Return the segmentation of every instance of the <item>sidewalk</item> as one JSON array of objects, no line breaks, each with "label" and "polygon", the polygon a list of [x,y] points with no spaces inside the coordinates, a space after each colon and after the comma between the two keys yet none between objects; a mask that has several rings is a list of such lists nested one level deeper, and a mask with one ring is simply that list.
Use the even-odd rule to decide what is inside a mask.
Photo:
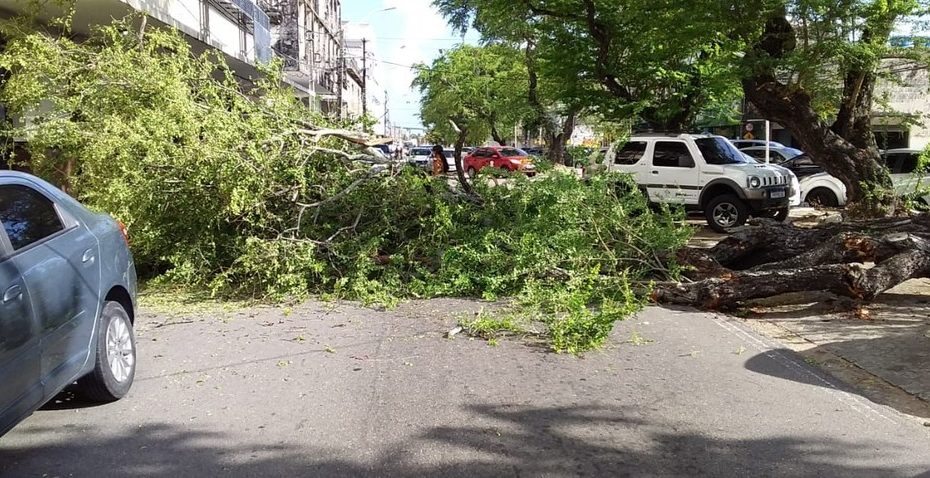
[{"label": "sidewalk", "polygon": [[[824,293],[804,293],[757,301],[739,314],[748,325],[758,332],[775,339],[825,371],[860,390],[870,400],[892,407],[905,414],[923,419],[930,419],[930,280],[920,279],[905,282],[881,295],[875,301],[860,308],[848,300]],[[820,219],[835,214],[806,208],[792,210],[791,220],[798,224],[813,225]],[[724,237],[704,227],[696,233],[692,243],[700,247],[710,247]]]}]

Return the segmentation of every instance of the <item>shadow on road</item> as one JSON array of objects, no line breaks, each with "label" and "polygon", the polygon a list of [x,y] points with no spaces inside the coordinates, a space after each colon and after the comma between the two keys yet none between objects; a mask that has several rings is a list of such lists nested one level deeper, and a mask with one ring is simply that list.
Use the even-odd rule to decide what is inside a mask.
[{"label": "shadow on road", "polygon": [[[301,436],[284,443],[265,442],[257,433],[248,438],[166,424],[148,424],[113,433],[114,428],[101,424],[99,429],[59,430],[28,428],[16,431],[18,445],[0,441],[0,476],[45,476],[102,477],[111,476],[160,477],[217,476],[232,477],[391,476],[410,477],[433,476],[489,477],[510,476],[638,476],[643,475],[774,476],[797,477],[805,476],[884,477],[911,476],[924,470],[903,470],[895,464],[894,448],[870,436],[847,439],[805,439],[787,436],[762,439],[717,439],[642,419],[644,411],[593,406],[542,407],[476,405],[464,408],[474,426],[443,426],[427,429],[395,444],[367,443],[361,438]],[[327,442],[354,443],[350,449],[328,447]],[[886,450],[883,457],[875,457],[877,449]],[[295,441],[315,445],[296,446]]]}]

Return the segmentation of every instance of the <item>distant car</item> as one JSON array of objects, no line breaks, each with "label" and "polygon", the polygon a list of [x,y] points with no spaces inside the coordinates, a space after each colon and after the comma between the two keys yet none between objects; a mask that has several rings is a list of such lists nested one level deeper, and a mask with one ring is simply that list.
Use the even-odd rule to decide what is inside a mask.
[{"label": "distant car", "polygon": [[845,185],[837,178],[825,172],[821,172],[808,175],[799,180],[802,201],[814,207],[840,207],[845,206],[847,199]]},{"label": "distant car", "polygon": [[408,162],[412,165],[428,170],[431,169],[430,161],[431,153],[431,147],[422,146],[420,147],[415,147],[410,150],[409,158]]},{"label": "distant car", "polygon": [[463,165],[466,171],[470,176],[474,176],[483,169],[487,167],[495,168],[512,172],[519,171],[531,176],[535,175],[536,168],[527,152],[513,147],[485,147],[477,149],[463,159]]},{"label": "distant car", "polygon": [[[803,152],[795,148],[783,147],[773,147],[769,146],[769,160],[771,163],[784,165],[785,162],[803,154]],[[740,149],[742,152],[752,157],[761,163],[765,163],[765,158],[766,146],[752,146]]]},{"label": "distant car", "polygon": [[544,149],[540,147],[533,147],[529,148],[522,148],[523,152],[524,150],[528,155],[532,156],[541,157],[546,155],[544,154],[546,154]]},{"label": "distant car", "polygon": [[133,328],[136,299],[136,275],[125,228],[107,215],[92,212],[54,186],[28,174],[6,171],[0,174],[0,295],[0,436],[76,380],[84,395],[96,401],[113,401],[125,396],[133,383],[136,361],[136,349]]},{"label": "distant car", "polygon": [[757,140],[735,139],[731,139],[730,142],[739,149],[750,148],[748,147],[765,146],[767,142],[771,148],[785,148],[785,145],[775,141]]}]

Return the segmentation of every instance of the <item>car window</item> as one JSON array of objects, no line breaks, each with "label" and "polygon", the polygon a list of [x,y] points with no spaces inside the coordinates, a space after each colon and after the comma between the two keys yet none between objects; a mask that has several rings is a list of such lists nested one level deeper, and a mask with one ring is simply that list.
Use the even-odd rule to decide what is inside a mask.
[{"label": "car window", "polygon": [[919,154],[915,153],[894,153],[887,155],[886,160],[892,174],[911,174],[916,171],[919,161]]},{"label": "car window", "polygon": [[614,160],[615,164],[626,165],[632,165],[637,163],[644,156],[647,144],[646,142],[636,141],[627,142],[617,153]]},{"label": "car window", "polygon": [[54,234],[64,229],[64,225],[53,204],[48,198],[27,186],[17,185],[5,185],[0,187],[0,219],[7,234],[14,250],[18,250]]},{"label": "car window", "polygon": [[801,155],[803,156],[798,156],[793,159],[794,166],[813,166],[815,165],[811,158],[806,155]]},{"label": "car window", "polygon": [[[711,137],[707,138],[702,138],[694,140],[707,164],[719,165],[728,164],[742,164],[748,162],[744,154],[742,153],[728,141],[719,137]],[[764,150],[762,155],[764,159]]]},{"label": "car window", "polygon": [[445,158],[449,159],[454,157],[454,151],[452,150],[443,150],[443,154]]},{"label": "car window", "polygon": [[743,150],[742,152],[754,158],[759,159],[763,159],[764,161],[765,151],[763,150]]},{"label": "car window", "polygon": [[527,156],[526,152],[515,148],[504,148],[500,150],[501,155],[505,157],[510,157]]},{"label": "car window", "polygon": [[666,167],[692,168],[695,164],[692,156],[685,143],[681,142],[658,141],[655,146],[653,161],[653,166]]}]

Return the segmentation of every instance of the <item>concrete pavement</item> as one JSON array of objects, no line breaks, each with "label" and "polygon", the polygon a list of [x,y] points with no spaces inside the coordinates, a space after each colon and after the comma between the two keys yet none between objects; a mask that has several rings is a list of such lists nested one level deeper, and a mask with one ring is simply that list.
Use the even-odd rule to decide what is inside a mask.
[{"label": "concrete pavement", "polygon": [[306,304],[292,310],[265,308],[172,319],[146,312],[138,323],[139,366],[135,386],[128,397],[114,404],[90,407],[64,395],[0,439],[0,477],[217,476],[757,476],[930,476],[930,428],[885,406],[874,404],[735,320],[692,311],[652,308],[618,326],[607,349],[579,358],[553,354],[540,347],[509,339],[494,348],[479,340],[441,338],[461,314],[472,313],[483,305],[469,301],[437,300],[406,304],[393,311],[378,312],[349,305]]}]

